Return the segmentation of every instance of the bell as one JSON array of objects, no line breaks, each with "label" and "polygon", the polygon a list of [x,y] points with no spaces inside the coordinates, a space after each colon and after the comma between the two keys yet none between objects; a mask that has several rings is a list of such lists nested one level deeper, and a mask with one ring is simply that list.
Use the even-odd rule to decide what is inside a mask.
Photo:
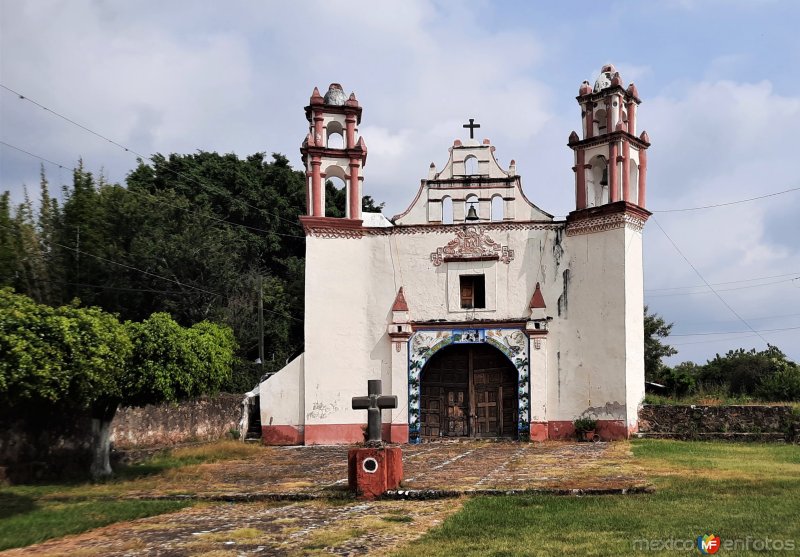
[{"label": "bell", "polygon": [[606,166],[603,170],[602,176],[599,184],[604,186],[608,185],[608,170]]},{"label": "bell", "polygon": [[469,207],[468,212],[466,217],[466,221],[474,221],[479,220],[479,217],[476,212],[475,207],[473,202]]}]

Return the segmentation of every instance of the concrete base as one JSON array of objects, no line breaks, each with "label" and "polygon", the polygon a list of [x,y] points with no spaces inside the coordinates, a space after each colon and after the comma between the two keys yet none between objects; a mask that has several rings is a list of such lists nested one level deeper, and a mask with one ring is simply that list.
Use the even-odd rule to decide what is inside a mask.
[{"label": "concrete base", "polygon": [[375,499],[387,491],[399,488],[403,476],[402,453],[400,447],[377,447],[375,448],[361,448],[351,449],[348,453],[348,481],[350,490],[362,499]]}]

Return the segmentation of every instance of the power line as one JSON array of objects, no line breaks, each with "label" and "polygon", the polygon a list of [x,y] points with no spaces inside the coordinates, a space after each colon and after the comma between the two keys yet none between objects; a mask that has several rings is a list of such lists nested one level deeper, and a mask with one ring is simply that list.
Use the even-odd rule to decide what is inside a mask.
[{"label": "power line", "polygon": [[[147,156],[121,144],[75,121],[8,87],[0,83],[0,87],[18,96],[20,100],[27,101],[59,118],[64,120],[99,138],[141,158],[156,164],[152,157]],[[289,220],[248,203],[241,199],[237,199],[237,201],[266,215],[272,216],[296,226],[301,226],[299,223]],[[208,190],[205,184],[192,177],[167,167],[164,169],[177,176],[192,182]],[[12,147],[20,151],[30,154],[20,148]],[[64,168],[62,165],[57,166]]]},{"label": "power line", "polygon": [[[724,332],[710,332],[688,333],[670,333],[669,335],[670,337],[687,336],[697,336],[720,335],[732,334],[747,333],[747,331],[728,331]],[[769,332],[775,332],[792,330],[796,330],[800,329],[800,326],[796,327],[790,327],[770,329],[753,330],[754,333]]]},{"label": "power line", "polygon": [[[715,283],[712,283],[713,286],[718,286],[732,284],[736,284],[744,282],[750,282],[775,278],[780,278],[790,276],[796,276],[800,279],[800,271],[796,272],[751,278],[752,279],[745,279]],[[692,288],[704,288],[704,285],[688,285],[686,286],[669,287],[650,289],[645,289],[645,293],[650,292],[664,291],[681,289]]]},{"label": "power line", "polygon": [[678,253],[686,262],[698,276],[702,281],[730,311],[751,331],[755,333],[765,344],[769,344],[764,337],[759,333],[737,312],[727,303],[724,299],[708,282],[699,271],[683,253],[674,241],[661,226],[655,217],[653,217],[653,221],[672,245]]},{"label": "power line", "polygon": [[[186,207],[182,207],[168,202],[148,192],[142,192],[128,188],[124,188],[128,192],[137,195],[146,196],[157,202],[176,209],[186,211],[199,217],[215,221],[234,226],[238,226],[267,234],[272,234],[285,237],[304,239],[304,236],[281,233],[247,225],[226,220],[212,215],[202,214]],[[45,162],[58,166],[60,168],[71,169],[74,173],[77,169],[53,161],[25,150],[0,140],[0,144],[4,145],[30,156]]]},{"label": "power line", "polygon": [[[794,281],[800,279],[800,276],[792,278],[760,284],[755,284],[744,286],[719,289],[716,292],[723,292],[739,290],[781,284]],[[708,294],[712,292],[707,291],[689,292],[668,293],[656,294],[645,294],[648,298],[657,297],[664,297],[681,296],[701,294]],[[685,287],[688,288],[703,288],[701,285],[696,287]]]},{"label": "power line", "polygon": [[681,212],[701,210],[721,207],[744,203],[764,199],[796,191],[800,191],[800,187],[796,187],[781,191],[745,199],[716,204],[693,207],[658,210],[652,210],[653,213],[662,213]]}]

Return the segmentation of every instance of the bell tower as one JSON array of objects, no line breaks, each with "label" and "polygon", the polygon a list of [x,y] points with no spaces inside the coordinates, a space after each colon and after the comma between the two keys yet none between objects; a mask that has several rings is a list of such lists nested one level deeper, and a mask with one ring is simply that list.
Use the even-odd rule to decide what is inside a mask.
[{"label": "bell tower", "polygon": [[582,111],[582,134],[580,138],[574,130],[570,135],[568,144],[575,154],[576,211],[622,201],[645,208],[647,158],[646,151],[650,145],[647,133],[643,132],[637,137],[637,118],[638,106],[641,102],[636,87],[632,82],[624,89],[620,75],[612,64],[603,66],[593,87],[585,80],[580,87],[577,99]]},{"label": "bell tower", "polygon": [[345,219],[361,220],[362,202],[363,168],[366,164],[367,148],[363,139],[358,134],[358,126],[361,120],[362,110],[353,92],[347,98],[340,84],[332,83],[324,97],[320,93],[318,88],[314,88],[309,104],[305,109],[306,118],[309,123],[309,132],[301,147],[302,159],[306,169],[307,209],[307,217],[325,217],[325,179],[329,177],[339,177],[345,182],[346,198]]}]

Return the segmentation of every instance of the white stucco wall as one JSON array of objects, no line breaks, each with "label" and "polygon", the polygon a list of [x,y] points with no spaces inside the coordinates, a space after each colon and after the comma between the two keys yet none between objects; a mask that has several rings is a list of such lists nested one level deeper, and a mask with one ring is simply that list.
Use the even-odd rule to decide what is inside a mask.
[{"label": "white stucco wall", "polygon": [[279,425],[302,426],[304,422],[304,387],[305,383],[304,370],[304,354],[301,354],[277,373],[259,385],[261,425]]}]

